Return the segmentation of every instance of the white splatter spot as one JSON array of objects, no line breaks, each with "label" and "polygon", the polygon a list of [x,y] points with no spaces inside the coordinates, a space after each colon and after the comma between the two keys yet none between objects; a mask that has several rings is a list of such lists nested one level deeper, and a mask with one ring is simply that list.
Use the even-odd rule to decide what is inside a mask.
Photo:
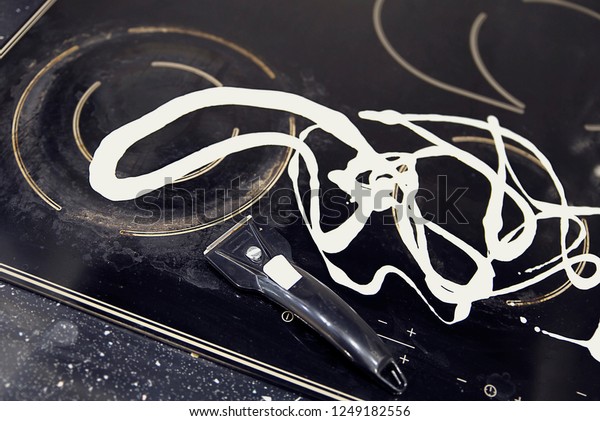
[{"label": "white splatter spot", "polygon": [[155,363],[156,366],[160,367],[161,365],[161,363],[157,360]]},{"label": "white splatter spot", "polygon": [[522,316],[519,318],[521,323],[524,324],[528,323],[527,322],[527,319],[524,317]]},{"label": "white splatter spot", "polygon": [[64,381],[60,380],[57,384],[58,389],[59,388],[62,388],[64,385]]}]

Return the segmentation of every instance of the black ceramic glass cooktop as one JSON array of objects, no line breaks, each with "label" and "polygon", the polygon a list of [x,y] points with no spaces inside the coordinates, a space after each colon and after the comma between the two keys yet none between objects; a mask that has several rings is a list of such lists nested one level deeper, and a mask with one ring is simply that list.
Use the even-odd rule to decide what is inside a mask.
[{"label": "black ceramic glass cooktop", "polygon": [[[317,398],[334,399],[496,399],[500,400],[599,399],[600,357],[598,248],[600,161],[600,87],[597,76],[600,60],[600,10],[594,1],[507,0],[337,1],[78,1],[60,0],[0,62],[0,129],[3,152],[0,156],[0,275],[5,280],[72,305],[119,324]],[[202,251],[247,214],[260,226],[276,228],[288,241],[296,264],[316,276],[349,304],[377,332],[408,379],[408,387],[401,397],[388,393],[294,315],[258,295],[236,289],[207,264]],[[115,159],[117,179],[140,179],[155,170],[175,175],[175,165],[201,149],[223,144],[220,155],[164,182],[135,197],[106,198],[120,187],[91,188],[89,165],[106,135],[174,99],[198,91],[192,111],[171,116]],[[164,108],[143,126],[149,128],[168,113]]]}]

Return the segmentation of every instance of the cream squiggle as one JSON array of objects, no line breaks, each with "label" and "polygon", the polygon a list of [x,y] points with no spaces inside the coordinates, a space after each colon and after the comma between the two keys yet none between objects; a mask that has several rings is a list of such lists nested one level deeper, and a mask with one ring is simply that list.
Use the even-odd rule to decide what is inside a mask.
[{"label": "cream squiggle", "polygon": [[[534,327],[534,331],[537,333],[541,333],[555,339],[560,340],[574,344],[588,349],[593,358],[600,362],[600,321],[595,331],[591,338],[587,340],[575,339],[544,330],[537,326]],[[522,324],[527,324],[527,319],[523,317],[519,317]]]},{"label": "cream squiggle", "polygon": [[[382,266],[368,283],[359,283],[350,278],[344,270],[332,262],[327,255],[344,251],[361,231],[369,215],[397,207],[410,211],[396,222],[399,235],[424,274],[427,287],[437,299],[455,306],[454,315],[448,321],[437,315],[446,323],[455,323],[468,317],[473,302],[523,289],[542,281],[557,272],[565,272],[576,288],[589,289],[599,284],[600,257],[592,254],[571,255],[583,242],[586,233],[580,216],[600,214],[600,208],[569,206],[561,183],[547,158],[528,140],[501,126],[495,117],[489,117],[487,121],[452,116],[404,114],[394,111],[364,111],[358,114],[361,118],[389,125],[402,125],[428,141],[430,145],[414,152],[377,153],[370,145],[355,125],[343,114],[297,95],[285,92],[226,87],[218,87],[191,93],[174,99],[142,117],[125,125],[106,136],[96,151],[90,166],[90,185],[109,200],[130,200],[163,186],[170,180],[177,179],[215,160],[246,149],[271,145],[290,147],[295,150],[288,169],[298,203],[302,203],[298,184],[301,157],[308,171],[309,185],[312,193],[307,208],[300,206],[300,211],[334,281],[365,295],[376,294],[389,274],[399,275],[423,300],[436,315],[436,311],[415,283],[399,268],[390,265]],[[297,138],[283,133],[249,133],[215,143],[150,173],[126,178],[116,178],[117,163],[132,145],[182,116],[203,108],[223,105],[237,105],[284,111],[305,117],[315,123]],[[469,244],[437,224],[424,220],[417,204],[410,200],[419,188],[419,175],[416,169],[417,160],[440,156],[453,157],[487,179],[491,189],[490,199],[482,222],[487,250],[483,255]],[[315,156],[304,141],[315,128],[323,129],[356,151],[356,156],[348,162],[345,168],[332,171],[328,174],[329,179],[350,196],[357,204],[355,212],[337,228],[324,232],[320,224],[321,214],[319,199],[319,166]],[[525,273],[535,273],[530,278],[509,287],[494,289],[494,261],[509,262],[522,255],[533,244],[539,220],[555,218],[560,221],[560,253],[538,266],[528,269]],[[536,157],[547,172],[559,197],[559,203],[551,203],[534,198],[526,191],[512,167],[505,150],[505,140],[509,140]],[[497,167],[493,168],[473,155],[440,138],[417,123],[438,122],[456,124],[487,131],[493,140],[498,159]],[[467,282],[456,283],[437,272],[432,265],[426,234],[427,230],[432,231],[467,254],[478,268]],[[523,221],[520,226],[503,236],[499,236],[503,226],[502,207],[507,197],[519,208]],[[572,266],[584,261],[595,266],[593,275],[586,278],[576,273]],[[580,228],[577,237],[568,244],[567,233],[571,224]],[[369,170],[370,174],[368,183],[360,183],[356,177]],[[400,202],[393,196],[396,187],[403,193]]]},{"label": "cream squiggle", "polygon": [[539,330],[539,332],[555,339],[575,344],[588,349],[593,358],[600,362],[600,322],[595,332],[590,339],[586,340],[582,340],[570,338],[565,336],[550,332],[545,330],[536,329],[536,333]]}]

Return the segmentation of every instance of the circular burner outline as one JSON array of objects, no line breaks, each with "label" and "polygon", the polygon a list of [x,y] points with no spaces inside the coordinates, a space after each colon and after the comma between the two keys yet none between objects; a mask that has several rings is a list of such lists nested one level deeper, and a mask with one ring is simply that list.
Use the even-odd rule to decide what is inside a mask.
[{"label": "circular burner outline", "polygon": [[[42,189],[35,181],[27,169],[19,148],[19,122],[23,108],[32,90],[42,77],[60,62],[80,49],[80,45],[75,45],[51,59],[33,78],[26,87],[18,101],[13,117],[11,134],[13,152],[20,171],[25,180],[35,193],[47,204],[56,211],[64,209],[46,193]],[[217,219],[189,227],[173,230],[150,231],[120,230],[121,235],[150,237],[179,235],[193,232],[208,228],[221,223],[238,215],[252,206],[259,200],[272,188],[282,175],[294,151],[289,148],[282,162],[269,183],[257,193],[255,197],[239,208]],[[170,33],[186,35],[209,40],[225,46],[233,50],[247,58],[260,68],[273,81],[277,76],[262,60],[246,49],[228,40],[212,34],[196,30],[174,27],[151,27],[134,27],[127,30],[128,34]],[[289,135],[296,136],[295,116],[289,115]],[[86,92],[90,96],[100,85],[97,81]],[[188,180],[195,177],[196,171],[177,181]],[[202,169],[196,170],[205,172],[214,167],[214,162]],[[87,150],[86,146],[82,143],[77,145],[81,152],[81,146]],[[174,63],[181,66],[188,66]]]},{"label": "circular burner outline", "polygon": [[[512,307],[522,307],[542,303],[555,298],[567,290],[572,286],[572,282],[568,278],[562,285],[555,289],[537,297],[525,300],[518,299],[506,300],[505,305]],[[451,139],[455,143],[476,143],[490,145],[494,146],[494,140],[489,138],[477,136],[456,136]],[[510,151],[525,158],[542,169],[545,169],[538,158],[524,150],[510,144],[505,144],[504,147]],[[590,236],[588,224],[586,218],[581,218],[586,231],[586,234],[583,245],[583,252],[587,254],[590,248]],[[399,232],[399,226],[398,213],[395,207],[392,207],[392,214],[396,228]],[[586,265],[586,261],[581,261],[576,267],[575,272],[578,276],[582,273]],[[398,186],[396,185],[393,192],[394,197],[398,196]],[[403,172],[407,169],[401,165],[398,172]]]}]

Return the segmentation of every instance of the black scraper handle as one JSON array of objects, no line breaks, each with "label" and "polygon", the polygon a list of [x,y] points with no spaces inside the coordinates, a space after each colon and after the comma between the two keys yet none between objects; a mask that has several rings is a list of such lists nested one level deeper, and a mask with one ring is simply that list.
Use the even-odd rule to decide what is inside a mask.
[{"label": "black scraper handle", "polygon": [[321,335],[356,364],[383,382],[395,393],[399,394],[403,392],[406,386],[406,379],[396,364],[393,357],[378,335],[374,331],[350,306],[329,288],[314,277],[280,255],[275,257],[264,266],[272,264],[276,259],[282,267],[288,265],[288,272],[295,271],[300,278],[291,285],[283,283],[272,276],[258,279],[261,292],[270,299],[292,312]]}]

